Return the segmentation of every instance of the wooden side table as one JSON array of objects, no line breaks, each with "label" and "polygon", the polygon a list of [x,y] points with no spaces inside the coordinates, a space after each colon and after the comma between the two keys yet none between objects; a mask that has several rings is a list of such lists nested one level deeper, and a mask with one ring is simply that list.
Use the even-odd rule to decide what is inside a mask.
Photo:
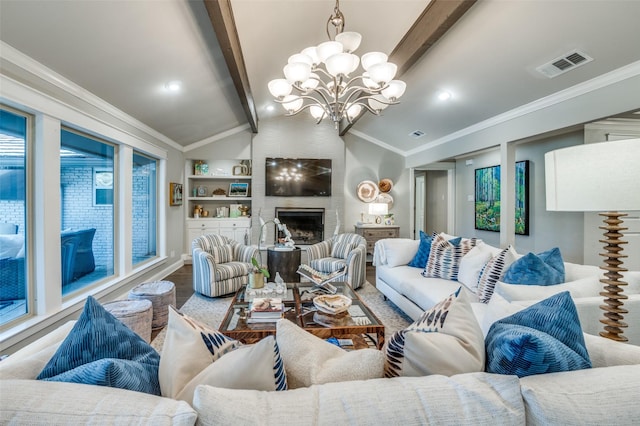
[{"label": "wooden side table", "polygon": [[286,283],[300,282],[300,275],[296,273],[297,270],[301,263],[301,248],[296,247],[292,250],[277,250],[273,247],[269,247],[267,250],[267,268],[271,276],[268,281],[273,282],[277,271]]},{"label": "wooden side table", "polygon": [[367,243],[367,255],[373,255],[375,243],[380,239],[391,238],[399,238],[399,226],[391,225],[368,225],[365,224],[361,225],[355,225],[355,233],[364,237]]}]

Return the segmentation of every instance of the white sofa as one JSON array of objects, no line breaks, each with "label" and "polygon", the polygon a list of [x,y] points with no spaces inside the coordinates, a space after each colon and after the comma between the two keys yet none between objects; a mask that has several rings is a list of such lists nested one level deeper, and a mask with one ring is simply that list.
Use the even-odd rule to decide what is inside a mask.
[{"label": "white sofa", "polygon": [[226,425],[384,424],[564,424],[605,424],[628,425],[635,424],[640,415],[637,397],[640,391],[640,347],[618,343],[600,337],[584,335],[594,369],[531,376],[523,378],[479,372],[451,376],[397,377],[329,383],[279,392],[225,389],[201,385],[196,390],[192,408],[187,402],[119,389],[70,383],[48,382],[33,380],[71,329],[69,323],[0,362],[0,424],[28,424],[32,425],[73,424]]},{"label": "white sofa", "polygon": [[[425,311],[461,287],[473,302],[474,312],[481,325],[492,304],[479,303],[478,297],[468,282],[466,286],[460,282],[437,278],[425,278],[420,274],[424,269],[408,266],[418,250],[419,240],[397,238],[379,240],[375,246],[373,263],[376,268],[376,288],[415,321]],[[568,289],[571,293],[577,309],[583,331],[596,336],[604,328],[600,321],[604,312],[599,308],[603,303],[603,297],[598,294],[602,289],[599,279],[603,272],[598,266],[582,265],[565,262],[565,281],[568,285],[551,286],[541,289],[537,286],[517,286],[498,283],[495,292],[511,303],[521,306],[528,306],[540,300],[523,296],[541,291],[551,294]],[[632,345],[640,345],[640,271],[627,271],[622,279],[629,284],[624,289],[628,299],[624,301],[623,308],[629,311],[624,317],[624,321],[629,326],[622,331]]]}]

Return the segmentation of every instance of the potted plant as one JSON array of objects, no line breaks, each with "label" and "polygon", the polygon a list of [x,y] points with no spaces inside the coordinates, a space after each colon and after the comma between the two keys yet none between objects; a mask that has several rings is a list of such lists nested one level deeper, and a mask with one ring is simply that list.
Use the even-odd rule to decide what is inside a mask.
[{"label": "potted plant", "polygon": [[254,257],[252,257],[251,262],[252,262],[253,268],[249,275],[249,288],[262,288],[264,285],[264,277],[269,278],[271,277],[267,269],[259,264],[257,259]]}]

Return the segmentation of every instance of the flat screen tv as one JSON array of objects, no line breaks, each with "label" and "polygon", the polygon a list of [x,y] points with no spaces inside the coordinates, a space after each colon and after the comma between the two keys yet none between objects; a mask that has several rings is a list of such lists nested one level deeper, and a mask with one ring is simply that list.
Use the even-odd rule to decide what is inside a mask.
[{"label": "flat screen tv", "polygon": [[320,196],[331,196],[332,159],[305,159],[283,158],[266,158],[265,171],[265,196],[297,196],[301,197]]}]

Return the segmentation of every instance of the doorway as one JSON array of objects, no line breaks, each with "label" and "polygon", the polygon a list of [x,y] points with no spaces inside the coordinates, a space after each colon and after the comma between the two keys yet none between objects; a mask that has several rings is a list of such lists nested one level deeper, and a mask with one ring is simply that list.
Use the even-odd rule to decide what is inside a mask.
[{"label": "doorway", "polygon": [[450,189],[449,179],[450,172],[447,170],[424,170],[415,172],[415,209],[414,238],[419,238],[419,231],[421,230],[428,234],[435,232],[449,232],[449,218],[451,217],[450,206],[450,200],[453,195],[449,193]]}]

